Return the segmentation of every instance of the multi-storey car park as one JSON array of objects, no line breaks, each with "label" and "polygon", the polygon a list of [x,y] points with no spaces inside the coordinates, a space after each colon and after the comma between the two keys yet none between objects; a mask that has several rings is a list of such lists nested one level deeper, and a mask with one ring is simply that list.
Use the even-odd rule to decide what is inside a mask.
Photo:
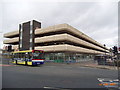
[{"label": "multi-storey car park", "polygon": [[[97,55],[102,54],[107,54],[109,52],[108,48],[107,48],[103,45],[94,40],[85,34],[76,29],[71,26],[67,24],[60,24],[58,25],[52,26],[45,28],[39,28],[35,29],[35,38],[34,42],[35,44],[35,49],[38,50],[44,50],[45,54],[45,60],[53,61],[57,62],[61,62],[70,61],[77,62],[89,60],[93,60],[94,56]],[[14,50],[18,49],[19,39],[19,31],[14,31],[4,34],[5,39],[6,38],[10,38],[8,40],[4,40],[4,44],[10,44],[12,45]]]}]

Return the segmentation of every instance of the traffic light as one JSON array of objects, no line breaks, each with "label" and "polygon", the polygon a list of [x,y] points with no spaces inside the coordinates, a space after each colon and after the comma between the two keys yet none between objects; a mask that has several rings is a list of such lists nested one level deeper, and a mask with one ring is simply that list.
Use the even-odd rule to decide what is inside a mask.
[{"label": "traffic light", "polygon": [[113,49],[113,53],[116,54],[118,53],[117,46],[114,46]]},{"label": "traffic light", "polygon": [[10,44],[8,47],[8,52],[11,52],[12,50],[12,46]]}]

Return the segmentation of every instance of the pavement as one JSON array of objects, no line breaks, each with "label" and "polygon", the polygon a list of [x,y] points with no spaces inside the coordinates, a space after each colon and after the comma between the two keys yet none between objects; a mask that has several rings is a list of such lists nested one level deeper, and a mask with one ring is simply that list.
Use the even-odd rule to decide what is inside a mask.
[{"label": "pavement", "polygon": [[91,63],[89,64],[81,64],[81,66],[88,67],[97,68],[104,69],[117,70],[118,70],[116,66],[112,66],[104,65],[99,65],[96,63]]},{"label": "pavement", "polygon": [[[120,66],[119,68],[116,66],[102,65],[98,65],[98,63],[94,61],[86,61],[82,62],[82,61],[78,63],[59,63],[49,62],[45,62],[46,65],[65,65],[74,66],[87,67],[96,68],[103,69],[116,70],[120,69]],[[1,64],[1,59],[0,62],[0,66],[10,65],[11,63],[10,64],[9,59],[4,59],[4,60]]]},{"label": "pavement", "polygon": [[87,67],[95,68],[104,69],[114,70],[118,70],[118,67],[114,66],[102,65],[98,65],[98,63],[96,62],[91,62],[85,63],[87,62],[77,63],[68,63],[70,64],[62,63],[51,63],[53,62],[49,63],[47,62],[44,64],[53,65],[65,65],[65,64],[70,66],[74,66]]},{"label": "pavement", "polygon": [[[94,64],[69,64],[69,66],[74,66],[87,67],[93,68],[106,69],[113,70],[117,70],[119,69],[115,66],[111,66],[99,65],[92,63]],[[52,65],[64,65],[66,64],[56,63],[51,63],[53,64],[49,63],[47,63],[45,64]],[[10,66],[12,65],[10,64],[0,64],[0,66]],[[16,66],[17,65],[13,65],[11,66]],[[66,65],[68,65],[67,63]]]}]

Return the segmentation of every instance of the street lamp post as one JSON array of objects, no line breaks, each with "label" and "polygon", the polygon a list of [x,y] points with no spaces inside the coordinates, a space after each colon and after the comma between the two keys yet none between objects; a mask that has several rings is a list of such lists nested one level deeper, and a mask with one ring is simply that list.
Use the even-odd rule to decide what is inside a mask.
[{"label": "street lamp post", "polygon": [[105,55],[104,60],[104,64],[105,66],[106,58],[106,48],[105,50],[106,45],[104,43]]}]

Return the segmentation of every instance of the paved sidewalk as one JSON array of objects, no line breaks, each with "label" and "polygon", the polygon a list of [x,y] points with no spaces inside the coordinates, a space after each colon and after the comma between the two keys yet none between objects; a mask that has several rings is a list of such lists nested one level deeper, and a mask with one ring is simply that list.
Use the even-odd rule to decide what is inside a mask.
[{"label": "paved sidewalk", "polygon": [[97,68],[104,69],[117,70],[118,70],[116,66],[112,66],[104,65],[99,65],[96,63],[92,63],[94,64],[84,64],[82,65],[81,63],[81,66],[88,67]]},{"label": "paved sidewalk", "polygon": [[[102,65],[98,65],[98,63],[94,61],[83,61],[85,62],[73,63],[59,63],[49,62],[45,62],[45,65],[65,65],[74,66],[87,67],[95,68],[106,69],[114,70],[118,70],[118,68],[116,66]],[[4,59],[3,66],[5,64],[6,65],[7,64],[8,65],[12,63],[8,62],[8,59]],[[120,71],[120,66],[119,68]]]},{"label": "paved sidewalk", "polygon": [[44,64],[49,65],[65,65],[74,66],[87,67],[95,68],[106,69],[114,70],[118,70],[119,69],[115,66],[101,65],[96,64],[98,63],[68,63],[70,64],[64,63],[49,63],[47,62]]}]

